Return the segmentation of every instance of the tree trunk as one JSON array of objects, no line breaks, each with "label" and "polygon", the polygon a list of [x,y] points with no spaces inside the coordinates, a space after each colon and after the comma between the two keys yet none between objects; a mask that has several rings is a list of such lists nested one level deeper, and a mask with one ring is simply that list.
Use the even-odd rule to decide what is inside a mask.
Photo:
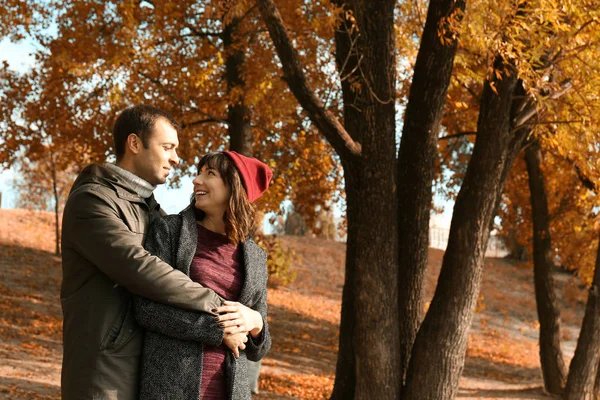
[{"label": "tree trunk", "polygon": [[600,399],[600,365],[599,365],[597,374],[596,375],[595,383],[594,388],[595,399]]},{"label": "tree trunk", "polygon": [[[378,1],[363,0],[353,2],[355,15],[360,35],[357,42],[358,51],[361,55],[360,68],[356,73],[361,85],[362,112],[358,115],[366,129],[357,138],[362,145],[362,157],[349,161],[353,166],[344,170],[357,176],[359,190],[346,188],[357,196],[355,225],[351,231],[357,236],[351,240],[356,246],[353,254],[356,263],[355,284],[355,316],[354,343],[356,362],[356,376],[355,399],[397,399],[401,385],[399,362],[399,340],[397,302],[397,225],[389,221],[396,221],[397,201],[396,183],[395,102],[396,73],[394,27],[394,0]],[[356,101],[343,106],[352,108]],[[346,128],[350,128],[349,122],[344,120]]]},{"label": "tree trunk", "polygon": [[59,205],[60,198],[57,185],[57,177],[56,166],[53,152],[50,153],[51,160],[53,192],[54,199],[55,227],[55,254],[61,256],[61,237],[59,220],[59,216],[60,204]]},{"label": "tree trunk", "polygon": [[409,364],[403,400],[418,400],[450,399],[455,397],[464,363],[468,331],[472,321],[474,308],[480,289],[484,257],[497,198],[502,192],[505,167],[512,164],[520,148],[524,137],[511,131],[512,103],[517,81],[516,73],[512,67],[504,65],[499,58],[495,64],[496,69],[508,71],[502,80],[493,79],[497,94],[492,89],[489,81],[485,83],[481,101],[476,143],[465,177],[455,204],[449,240],[435,294],[426,317],[417,335]]},{"label": "tree trunk", "polygon": [[[398,283],[400,327],[400,351],[401,373],[404,378],[408,365],[411,349],[421,321],[423,308],[422,295],[423,283],[428,256],[429,238],[429,221],[432,199],[432,184],[437,153],[438,135],[457,46],[456,39],[448,45],[442,44],[438,35],[441,20],[453,13],[464,11],[465,1],[444,0],[430,2],[426,21],[416,62],[406,110],[398,159],[399,282]],[[446,34],[450,38],[452,33]]]},{"label": "tree trunk", "polygon": [[[360,182],[357,178],[359,173],[357,169],[353,169],[353,163],[343,163],[346,194],[347,220],[348,226],[346,249],[346,259],[345,278],[342,297],[342,305],[339,336],[339,345],[334,386],[331,399],[338,400],[353,399],[355,395],[356,379],[356,361],[354,351],[354,336],[356,313],[355,301],[356,297],[356,241],[360,234],[357,230],[358,224],[355,220],[357,214],[360,200]],[[358,54],[353,46],[357,38],[357,31],[352,29],[352,22],[344,17],[335,32],[336,58],[336,64],[340,76],[345,76],[358,68]],[[344,125],[349,134],[354,138],[360,137],[367,127],[361,111],[364,107],[358,94],[351,88],[350,79],[346,79],[341,82],[342,90]],[[337,6],[350,8],[341,0],[335,2]]]},{"label": "tree trunk", "polygon": [[597,388],[600,358],[600,243],[599,243],[592,285],[590,289],[583,322],[574,357],[571,362],[564,398],[568,400],[591,400],[598,399],[598,393]]},{"label": "tree trunk", "polygon": [[[355,83],[355,91],[347,85],[342,86],[344,101],[344,126],[326,109],[310,87],[302,70],[297,51],[292,46],[280,16],[271,0],[257,0],[258,7],[276,47],[290,89],[313,122],[328,140],[341,158],[346,181],[348,226],[347,266],[352,269],[347,272],[344,302],[352,296],[352,303],[343,305],[341,329],[354,328],[352,332],[340,331],[340,352],[351,346],[354,356],[350,361],[338,360],[338,370],[355,380],[353,390],[346,385],[345,392],[351,395],[343,399],[396,399],[399,393],[401,381],[399,362],[399,339],[397,305],[397,224],[389,221],[396,221],[397,201],[396,185],[395,100],[396,74],[393,21],[395,1],[389,0],[374,2],[364,0],[352,2],[354,16],[360,34],[355,44],[359,56],[360,68],[348,73],[345,78]],[[354,362],[354,373],[347,369]],[[339,383],[336,394],[343,392]],[[356,108],[356,113],[349,112],[350,108]]]},{"label": "tree trunk", "polygon": [[[510,130],[515,132],[515,138],[526,138],[530,136],[531,132],[531,126],[515,126],[515,122],[523,111],[524,105],[528,103],[528,99],[527,94],[523,86],[522,80],[518,80],[513,93],[513,100],[511,108],[511,125]],[[502,201],[501,191],[499,196],[497,196],[492,217],[490,220],[490,232],[494,226],[494,219],[497,215],[500,206]],[[503,167],[502,173],[500,179],[501,182],[505,182],[508,177],[514,161],[510,163],[506,163]],[[510,148],[515,152],[515,158],[523,148],[527,140],[522,140],[514,149]]]},{"label": "tree trunk", "polygon": [[542,155],[540,146],[536,141],[525,149],[525,159],[527,167],[531,197],[533,224],[534,283],[538,316],[540,326],[539,343],[540,359],[546,391],[552,394],[561,394],[566,382],[567,372],[561,348],[560,317],[554,286],[554,280],[551,272],[554,266],[549,222],[548,202],[543,173],[541,169]]},{"label": "tree trunk", "polygon": [[253,139],[251,129],[251,115],[250,108],[244,104],[244,94],[245,82],[242,75],[242,71],[245,60],[244,46],[240,44],[239,31],[240,18],[233,18],[229,23],[224,26],[223,33],[223,41],[226,57],[225,64],[226,70],[225,74],[230,102],[228,106],[228,116],[230,143],[230,149],[246,156],[253,156]]},{"label": "tree trunk", "polygon": [[[342,297],[341,315],[339,333],[339,344],[334,387],[330,399],[338,400],[354,399],[356,382],[356,360],[354,352],[354,337],[356,309],[355,303],[356,297],[356,257],[355,250],[357,245],[356,240],[359,235],[356,222],[352,221],[355,217],[360,197],[360,191],[358,183],[353,180],[357,173],[345,174],[347,218],[348,227],[347,231],[345,272],[345,276]],[[344,168],[344,171],[348,171],[350,166]]]}]

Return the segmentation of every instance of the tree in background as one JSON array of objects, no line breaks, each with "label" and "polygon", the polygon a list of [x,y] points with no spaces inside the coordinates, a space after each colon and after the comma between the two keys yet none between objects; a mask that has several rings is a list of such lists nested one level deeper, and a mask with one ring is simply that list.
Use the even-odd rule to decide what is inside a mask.
[{"label": "tree in background", "polygon": [[[477,132],[472,123],[472,114],[477,108],[473,106],[481,96],[481,89],[474,77],[482,74],[485,64],[480,61],[485,56],[486,36],[481,27],[489,28],[495,25],[508,29],[502,33],[508,38],[503,51],[530,54],[524,59],[514,54],[525,91],[515,97],[515,106],[511,129],[519,134],[517,127],[520,123],[527,139],[521,143],[527,148],[529,175],[520,175],[519,182],[509,179],[506,192],[513,194],[521,200],[519,204],[505,194],[499,199],[501,223],[500,234],[516,240],[516,250],[524,244],[519,238],[532,238],[537,244],[534,253],[536,296],[540,325],[540,356],[546,390],[556,394],[561,393],[565,383],[566,370],[560,346],[560,321],[553,291],[549,232],[544,232],[543,193],[538,189],[543,188],[543,177],[535,167],[533,149],[539,141],[546,148],[560,144],[562,155],[568,154],[573,143],[581,143],[581,149],[569,153],[573,156],[595,141],[593,133],[595,110],[591,105],[597,80],[597,71],[592,60],[597,50],[597,35],[593,27],[598,8],[595,4],[583,1],[565,8],[544,8],[544,23],[537,27],[529,23],[526,14],[543,6],[543,2],[524,2],[522,18],[518,18],[512,28],[506,24],[508,20],[500,15],[493,17],[490,26],[474,24],[466,27],[474,33],[461,43],[456,65],[456,76],[450,91],[450,99],[444,123],[448,130],[441,147],[440,162],[449,174],[447,193],[452,197],[465,176],[465,166],[470,158]],[[531,225],[531,214],[522,213],[522,205],[530,200],[529,187],[536,200],[536,230]],[[527,226],[514,226],[507,212],[522,221],[529,221]],[[510,171],[512,164],[508,163],[504,175]],[[517,167],[524,171],[524,163],[520,162]],[[531,36],[527,38],[520,36],[527,31]],[[438,178],[447,179],[445,173],[440,173]],[[538,35],[545,35],[548,39],[538,39]],[[483,5],[479,2],[472,4],[479,8]],[[525,95],[530,99],[523,101]]]},{"label": "tree in background", "polygon": [[12,184],[13,188],[18,194],[16,205],[21,208],[40,211],[52,211],[55,216],[55,251],[56,255],[61,255],[60,239],[61,235],[60,228],[61,215],[71,186],[76,175],[72,168],[64,169],[59,169],[56,159],[56,154],[50,146],[46,146],[46,152],[44,156],[33,160],[22,158],[17,165],[16,175]]},{"label": "tree in background", "polygon": [[[598,249],[591,283],[588,293],[588,298],[581,330],[574,356],[571,362],[564,398],[568,400],[590,400],[597,399],[600,395],[600,281],[600,240],[598,240]],[[587,178],[582,178],[584,186],[597,195],[599,186],[597,182]],[[598,230],[597,223],[594,229]]]},{"label": "tree in background", "polygon": [[[112,151],[110,129],[118,112],[132,104],[149,102],[174,114],[183,127],[180,136],[181,173],[189,173],[199,155],[227,147],[264,160],[273,167],[275,174],[271,189],[260,203],[268,209],[276,209],[284,198],[300,203],[308,224],[314,224],[317,206],[331,200],[341,185],[341,170],[331,149],[302,114],[284,82],[279,79],[278,68],[267,34],[261,26],[258,11],[253,2],[145,1],[135,3],[82,1],[77,3],[45,2],[39,5],[43,12],[54,17],[55,30],[45,32],[38,23],[34,37],[41,49],[36,55],[37,63],[33,70],[21,77],[5,67],[0,76],[7,105],[1,112],[7,140],[0,144],[1,159],[6,167],[21,147],[31,147],[29,141],[36,135],[21,129],[14,129],[14,125],[30,126],[32,121],[45,121],[45,131],[60,131],[64,141],[78,144],[88,160],[103,162]],[[329,40],[337,13],[328,2],[313,4],[295,1],[286,3],[285,11],[291,15],[310,15],[311,19],[297,18],[298,41],[307,47],[302,57],[320,72],[333,62]],[[325,93],[329,93],[329,101],[334,109],[337,102],[336,89],[324,75],[315,73],[315,83]],[[286,140],[288,134],[297,140]]]}]

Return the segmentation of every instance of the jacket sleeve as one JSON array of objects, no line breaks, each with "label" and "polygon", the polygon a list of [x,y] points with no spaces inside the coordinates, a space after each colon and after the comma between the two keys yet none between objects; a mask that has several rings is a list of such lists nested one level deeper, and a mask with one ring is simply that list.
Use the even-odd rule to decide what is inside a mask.
[{"label": "jacket sleeve", "polygon": [[[146,329],[179,339],[200,341],[206,344],[217,346],[221,344],[224,333],[223,329],[219,327],[212,314],[184,310],[156,302],[140,296],[135,296],[134,301],[136,319],[140,325]],[[177,246],[175,235],[169,231],[169,224],[162,218],[153,222],[148,231],[144,245],[146,249],[168,263],[175,265]]]},{"label": "jacket sleeve", "polygon": [[208,313],[188,311],[155,302],[139,296],[135,296],[134,301],[136,319],[140,326],[148,330],[160,333],[177,339],[198,341],[207,344],[216,346],[221,345],[224,333],[223,329],[219,327],[214,315]]},{"label": "jacket sleeve", "polygon": [[[140,235],[131,231],[120,216],[114,201],[99,191],[95,189],[71,193],[64,215],[63,231],[77,238],[70,244],[80,254],[89,260],[113,281],[135,294],[155,301],[190,310],[209,312],[222,304],[222,299],[213,291],[194,282],[182,272],[175,269],[143,248]],[[160,241],[161,237],[155,239]]]},{"label": "jacket sleeve", "polygon": [[257,300],[252,308],[261,314],[263,321],[263,329],[258,337],[254,338],[249,334],[245,349],[247,357],[250,361],[260,361],[267,353],[271,347],[271,338],[268,324],[267,311],[267,280],[266,253],[262,252],[263,261],[260,267],[264,269],[264,279],[261,283],[261,286],[257,292]]}]

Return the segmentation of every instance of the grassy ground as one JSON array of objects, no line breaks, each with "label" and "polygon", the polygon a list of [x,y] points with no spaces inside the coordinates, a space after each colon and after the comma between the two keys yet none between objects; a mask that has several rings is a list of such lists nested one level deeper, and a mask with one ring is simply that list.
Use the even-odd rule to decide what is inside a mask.
[{"label": "grassy ground", "polygon": [[[60,258],[53,255],[54,239],[51,214],[29,212],[22,210],[0,210],[0,370],[0,398],[15,399],[60,399],[61,317],[59,298],[60,276]],[[308,238],[282,237],[284,245],[295,249],[298,256],[295,268],[297,279],[289,286],[269,288],[269,320],[273,341],[272,350],[263,362],[258,399],[326,399],[333,388],[344,265],[345,244]],[[545,399],[551,398],[543,393],[539,362],[537,339],[538,324],[535,309],[531,267],[497,259],[487,259],[485,267],[485,277],[469,340],[465,367],[458,399]],[[585,295],[573,277],[557,273],[557,292],[560,298],[563,323],[563,349],[568,360],[572,357],[584,308]],[[426,299],[431,299],[443,255],[439,250],[430,250],[430,264],[427,272]]]}]

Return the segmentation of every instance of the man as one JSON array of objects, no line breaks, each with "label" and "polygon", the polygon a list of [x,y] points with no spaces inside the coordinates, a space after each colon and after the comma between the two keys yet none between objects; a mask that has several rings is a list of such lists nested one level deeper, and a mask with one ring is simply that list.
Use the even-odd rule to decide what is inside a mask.
[{"label": "man", "polygon": [[152,194],[155,187],[165,182],[171,168],[178,164],[177,147],[177,124],[169,114],[153,107],[140,105],[126,109],[116,120],[113,131],[114,143],[117,159],[116,165],[90,165],[83,170],[73,185],[64,211],[62,236],[63,276],[61,299],[64,319],[63,330],[64,352],[62,374],[62,396],[63,400],[82,399],[138,399],[139,368],[143,333],[135,322],[132,310],[132,293],[181,308],[197,311],[208,312],[222,305],[222,299],[212,291],[190,280],[187,276],[146,251],[142,245],[145,230],[152,220],[164,214]]}]

